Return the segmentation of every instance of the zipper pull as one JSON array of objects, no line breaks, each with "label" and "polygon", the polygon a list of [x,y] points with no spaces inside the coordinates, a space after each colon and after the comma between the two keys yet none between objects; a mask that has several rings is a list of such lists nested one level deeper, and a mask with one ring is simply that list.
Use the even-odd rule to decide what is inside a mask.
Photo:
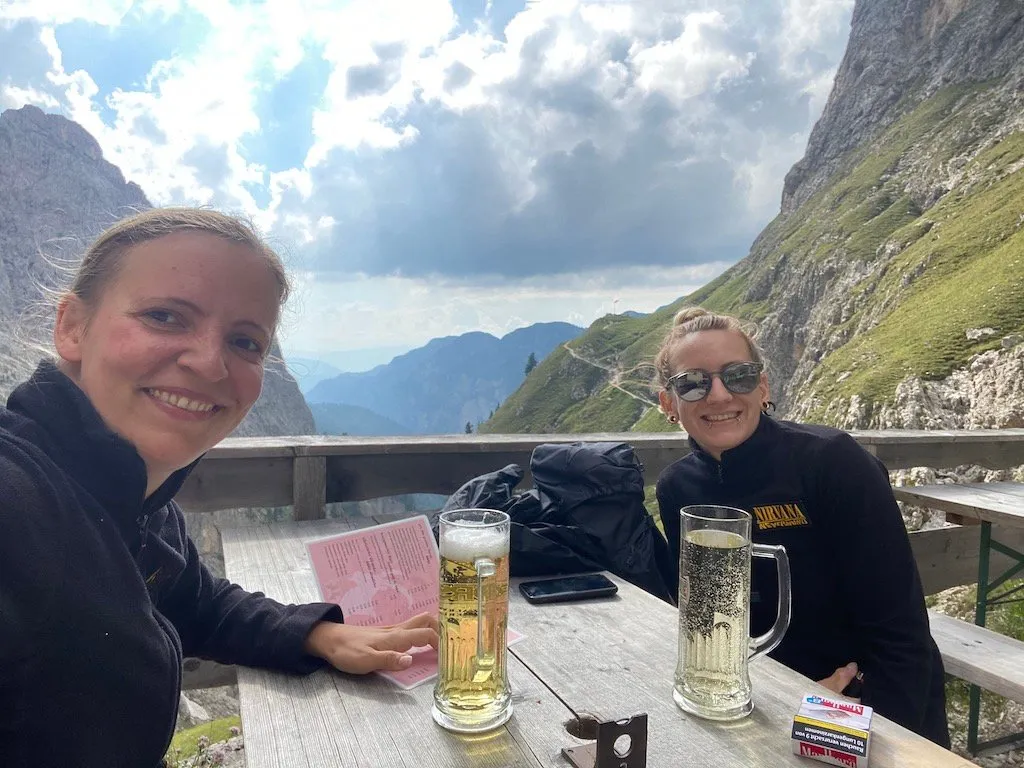
[{"label": "zipper pull", "polygon": [[140,547],[138,551],[137,558],[140,562],[147,545],[148,527],[150,516],[149,514],[145,514],[138,518],[137,521],[140,537]]}]

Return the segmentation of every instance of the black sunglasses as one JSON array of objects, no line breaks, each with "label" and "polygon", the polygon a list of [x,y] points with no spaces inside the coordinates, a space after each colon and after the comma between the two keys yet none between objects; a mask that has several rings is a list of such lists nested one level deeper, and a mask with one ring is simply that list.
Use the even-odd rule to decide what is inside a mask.
[{"label": "black sunglasses", "polygon": [[710,392],[714,376],[718,376],[729,391],[735,394],[749,394],[760,384],[760,375],[764,368],[763,364],[755,362],[737,362],[724,366],[719,372],[709,372],[701,369],[685,370],[670,377],[665,388],[674,391],[681,400],[688,402],[696,402],[705,398]]}]

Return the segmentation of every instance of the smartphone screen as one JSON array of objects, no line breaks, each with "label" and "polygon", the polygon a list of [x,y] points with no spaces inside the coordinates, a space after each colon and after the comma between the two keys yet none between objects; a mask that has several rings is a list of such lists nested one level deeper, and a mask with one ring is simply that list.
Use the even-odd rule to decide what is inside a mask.
[{"label": "smartphone screen", "polygon": [[617,586],[602,574],[586,574],[523,582],[518,587],[528,601],[536,603],[578,600],[614,595],[617,591]]}]

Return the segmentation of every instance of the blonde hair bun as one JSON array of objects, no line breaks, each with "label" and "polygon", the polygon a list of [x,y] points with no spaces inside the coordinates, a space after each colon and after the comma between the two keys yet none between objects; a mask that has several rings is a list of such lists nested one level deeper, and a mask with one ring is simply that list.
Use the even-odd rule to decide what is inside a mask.
[{"label": "blonde hair bun", "polygon": [[672,349],[680,341],[691,334],[707,331],[728,331],[738,333],[746,343],[752,361],[765,364],[764,356],[754,339],[754,327],[747,328],[736,318],[730,315],[714,313],[697,306],[680,309],[674,316],[672,326],[669,330],[655,358],[654,365],[656,373],[652,384],[656,393],[662,390],[675,372],[672,367],[670,359]]},{"label": "blonde hair bun", "polygon": [[705,316],[711,314],[702,307],[687,307],[680,310],[674,315],[673,326],[679,326],[684,324],[699,317]]}]

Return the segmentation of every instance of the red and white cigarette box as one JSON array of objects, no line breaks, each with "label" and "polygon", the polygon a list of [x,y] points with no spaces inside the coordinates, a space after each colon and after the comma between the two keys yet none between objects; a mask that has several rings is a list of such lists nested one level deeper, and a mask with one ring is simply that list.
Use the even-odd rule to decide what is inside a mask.
[{"label": "red and white cigarette box", "polygon": [[870,728],[873,711],[871,707],[840,699],[833,699],[809,693],[803,697],[799,710],[795,716],[792,730],[793,750],[795,754],[817,760],[824,763],[852,768],[868,768],[871,732]]}]

